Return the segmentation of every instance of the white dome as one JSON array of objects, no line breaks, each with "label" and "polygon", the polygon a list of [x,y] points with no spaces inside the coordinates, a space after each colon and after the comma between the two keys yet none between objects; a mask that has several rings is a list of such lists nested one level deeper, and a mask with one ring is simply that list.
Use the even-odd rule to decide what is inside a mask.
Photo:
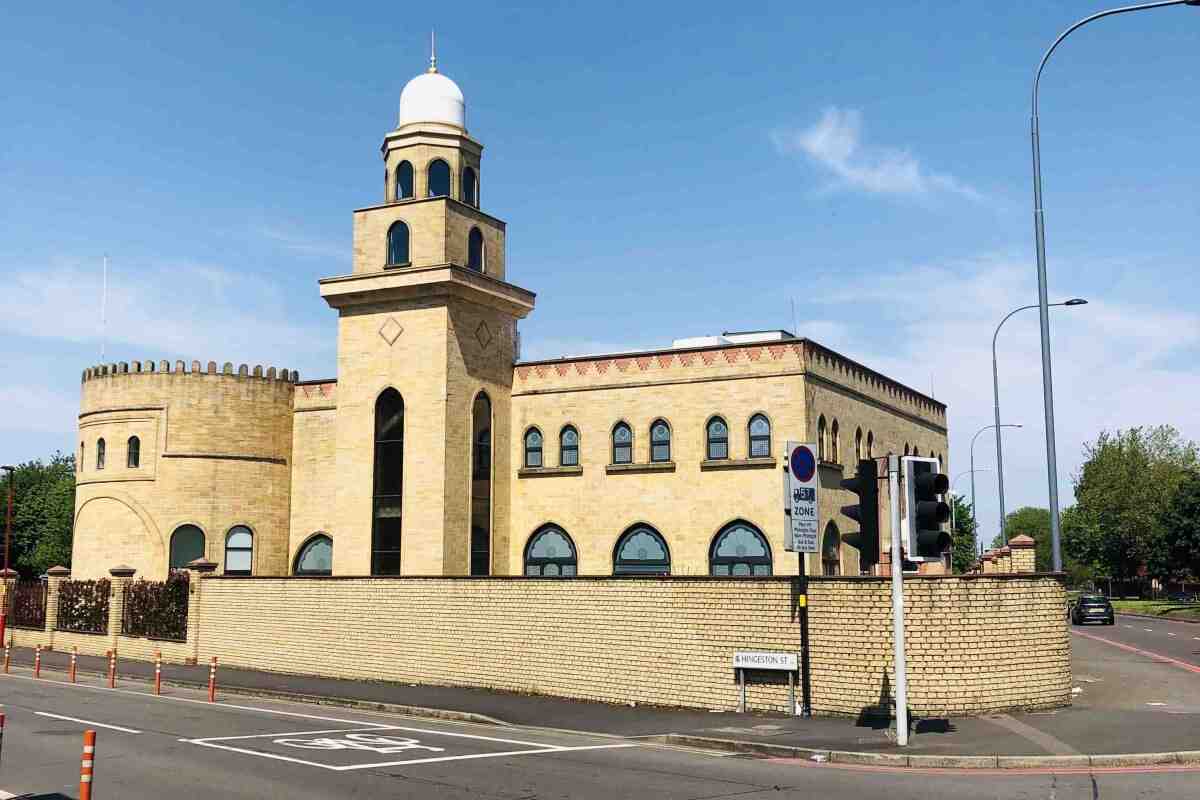
[{"label": "white dome", "polygon": [[455,82],[434,70],[417,76],[408,82],[400,94],[399,125],[422,122],[433,122],[453,125],[465,130],[465,102],[463,94]]}]

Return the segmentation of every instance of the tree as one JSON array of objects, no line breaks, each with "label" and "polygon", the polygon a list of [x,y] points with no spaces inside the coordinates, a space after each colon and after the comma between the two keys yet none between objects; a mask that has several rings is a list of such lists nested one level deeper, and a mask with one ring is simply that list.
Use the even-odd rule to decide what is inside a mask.
[{"label": "tree", "polygon": [[952,494],[951,499],[953,511],[953,528],[952,532],[953,541],[952,564],[953,572],[961,574],[970,570],[978,560],[976,533],[977,525],[970,506],[960,495]]},{"label": "tree", "polygon": [[1166,569],[1172,578],[1200,578],[1200,473],[1189,471],[1179,483],[1161,514],[1160,522],[1163,532],[1164,554],[1168,563]]},{"label": "tree", "polygon": [[[1039,572],[1049,572],[1053,568],[1049,510],[1044,508],[1025,506],[1007,514],[1005,520],[1005,532],[1009,540],[1018,535],[1027,535],[1035,540],[1035,569]],[[990,547],[997,548],[1007,545],[1003,535],[997,534]]]},{"label": "tree", "polygon": [[1103,431],[1095,442],[1084,446],[1085,462],[1075,480],[1076,507],[1071,536],[1067,539],[1070,555],[1081,562],[1095,565],[1100,572],[1122,581],[1131,580],[1143,566],[1155,577],[1169,577],[1161,509],[1165,507],[1186,475],[1198,468],[1197,445],[1181,438],[1176,430],[1168,425],[1153,428],[1134,428],[1112,434]]},{"label": "tree", "polygon": [[[47,464],[38,459],[18,465],[14,474],[14,499],[11,561],[14,567],[27,577],[41,574],[47,569],[58,564],[69,566],[71,554],[75,487],[75,462],[73,456],[55,452]],[[4,497],[7,503],[7,485]]]}]

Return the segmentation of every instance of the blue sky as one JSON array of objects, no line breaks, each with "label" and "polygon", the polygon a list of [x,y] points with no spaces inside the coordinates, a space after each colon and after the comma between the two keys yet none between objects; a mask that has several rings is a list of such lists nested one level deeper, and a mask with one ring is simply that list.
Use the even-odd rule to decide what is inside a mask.
[{"label": "blue sky", "polygon": [[[395,123],[399,90],[426,64],[428,30],[439,29],[439,64],[467,95],[469,131],[485,144],[482,206],[508,222],[508,279],[539,293],[537,309],[522,327],[527,358],[667,344],[674,338],[738,329],[790,326],[794,298],[800,332],[950,403],[952,476],[968,468],[970,436],[991,419],[989,347],[992,327],[1011,307],[1036,301],[1029,180],[1029,85],[1036,59],[1061,28],[1099,6],[1066,1],[1027,3],[708,4],[704,3],[512,4],[355,4],[348,7],[211,3],[166,10],[99,2],[9,9],[0,33],[0,368],[0,429],[6,461],[72,448],[80,369],[99,360],[100,258],[111,254],[108,360],[175,358],[277,364],[313,377],[334,375],[335,315],[317,297],[316,278],[349,271],[351,210],[381,200],[380,141]],[[1102,429],[1168,422],[1200,438],[1196,264],[1200,246],[1200,97],[1191,78],[1200,46],[1200,9],[1181,7],[1103,20],[1073,35],[1049,66],[1043,85],[1042,135],[1052,296],[1087,296],[1090,306],[1056,312],[1053,325],[1061,480],[1066,499],[1082,443]],[[1045,502],[1036,312],[1024,312],[1005,326],[1000,348],[1004,417],[1027,426],[1006,437],[1008,506]],[[978,474],[980,516],[989,537],[995,526],[994,477]],[[986,433],[975,448],[978,466],[995,464]]]}]

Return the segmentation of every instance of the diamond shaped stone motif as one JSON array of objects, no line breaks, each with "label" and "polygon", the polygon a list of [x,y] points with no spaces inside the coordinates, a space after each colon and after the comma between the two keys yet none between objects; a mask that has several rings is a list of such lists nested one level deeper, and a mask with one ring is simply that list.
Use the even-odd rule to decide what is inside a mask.
[{"label": "diamond shaped stone motif", "polygon": [[402,326],[394,320],[394,318],[389,317],[378,331],[380,336],[386,341],[389,346],[393,345],[394,343],[403,332]]},{"label": "diamond shaped stone motif", "polygon": [[481,321],[475,331],[475,335],[482,349],[487,349],[493,339],[491,332],[485,321]]}]

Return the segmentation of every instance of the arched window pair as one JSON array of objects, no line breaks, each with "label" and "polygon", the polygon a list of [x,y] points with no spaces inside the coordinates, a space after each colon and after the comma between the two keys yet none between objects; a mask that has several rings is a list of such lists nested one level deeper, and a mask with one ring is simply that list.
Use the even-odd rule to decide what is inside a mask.
[{"label": "arched window pair", "polygon": [[[669,423],[660,418],[654,421],[650,427],[650,462],[655,463],[669,463],[671,459],[671,441],[672,433]],[[626,422],[619,422],[614,427],[611,434],[613,464],[633,464],[633,435],[631,427]]]},{"label": "arched window pair", "polygon": [[[559,466],[579,466],[579,435],[577,429],[570,424],[562,428],[559,435]],[[524,439],[524,466],[535,468],[544,466],[543,447],[543,437],[541,431],[536,428],[530,428],[526,433]]]},{"label": "arched window pair", "polygon": [[[139,467],[140,461],[140,439],[136,436],[131,436],[127,441],[127,468],[134,469]],[[97,439],[96,458],[96,469],[101,470],[105,469],[106,461],[106,443],[104,438]],[[83,446],[81,442],[81,463],[83,455]]]},{"label": "arched window pair", "polygon": [[[729,429],[723,417],[712,417],[706,425],[706,460],[720,460],[729,458]],[[755,414],[750,420],[747,427],[748,439],[748,453],[751,458],[770,457],[770,423],[764,414]]]},{"label": "arched window pair", "polygon": [[[451,195],[451,171],[447,162],[439,158],[431,161],[427,169],[427,197],[447,197]],[[414,184],[414,172],[412,164],[407,161],[402,161],[395,170],[394,185],[394,201],[414,198],[415,193]],[[469,166],[463,168],[461,175],[462,202],[477,208],[479,204],[478,178],[474,169]]]},{"label": "arched window pair", "polygon": [[[226,533],[223,567],[223,573],[227,575],[251,575],[253,567],[253,532],[245,525],[235,525]],[[170,538],[169,566],[171,570],[186,569],[191,562],[206,557],[205,535],[202,529],[196,525],[188,523],[177,527]]]},{"label": "arched window pair", "polygon": [[825,417],[821,415],[818,420],[817,431],[818,461],[830,463],[840,463],[840,445],[839,441],[840,435],[838,419],[834,419],[831,426],[827,425]]},{"label": "arched window pair", "polygon": [[[386,267],[392,268],[407,266],[411,263],[410,246],[410,230],[405,222],[397,220],[388,228],[387,239]],[[468,246],[467,267],[480,272],[486,272],[486,252],[482,233],[478,227],[473,227],[469,233]]]}]

